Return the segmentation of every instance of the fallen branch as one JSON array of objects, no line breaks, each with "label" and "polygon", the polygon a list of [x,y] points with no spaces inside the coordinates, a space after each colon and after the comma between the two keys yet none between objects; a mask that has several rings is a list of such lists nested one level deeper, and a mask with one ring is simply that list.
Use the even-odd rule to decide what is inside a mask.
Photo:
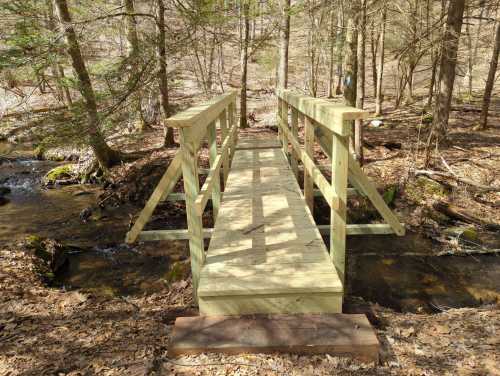
[{"label": "fallen branch", "polygon": [[442,213],[448,217],[457,220],[468,223],[477,224],[482,226],[487,229],[496,231],[500,230],[500,225],[494,223],[488,222],[482,219],[475,217],[468,213],[463,209],[450,204],[445,202],[439,201],[441,202],[436,202],[433,206],[434,209]]},{"label": "fallen branch", "polygon": [[496,186],[489,186],[478,183],[469,179],[465,178],[449,173],[442,172],[438,171],[428,170],[414,170],[415,176],[423,175],[428,177],[432,179],[434,176],[438,176],[451,179],[473,187],[478,190],[485,192],[500,192],[500,187]]}]

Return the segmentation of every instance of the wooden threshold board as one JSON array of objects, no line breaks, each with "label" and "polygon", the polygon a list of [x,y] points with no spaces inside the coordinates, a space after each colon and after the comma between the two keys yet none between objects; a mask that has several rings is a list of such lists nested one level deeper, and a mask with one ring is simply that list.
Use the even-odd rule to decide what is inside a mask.
[{"label": "wooden threshold board", "polygon": [[374,331],[364,314],[347,314],[337,313],[331,314],[283,315],[212,316],[178,317],[175,322],[169,354],[173,356],[186,355],[214,352],[230,354],[258,353],[329,354],[339,356],[347,356],[370,362],[378,362],[379,342]]}]

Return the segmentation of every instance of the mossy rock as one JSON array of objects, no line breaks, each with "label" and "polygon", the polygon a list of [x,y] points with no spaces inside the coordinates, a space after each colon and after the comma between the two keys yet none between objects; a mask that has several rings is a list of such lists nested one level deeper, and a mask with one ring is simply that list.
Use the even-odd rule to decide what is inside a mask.
[{"label": "mossy rock", "polygon": [[67,165],[62,165],[54,168],[47,173],[44,178],[45,185],[46,184],[53,184],[58,180],[65,179],[73,177],[74,165],[75,164],[65,164]]},{"label": "mossy rock", "polygon": [[417,203],[421,202],[430,196],[431,197],[442,198],[446,197],[448,193],[445,187],[437,182],[428,178],[422,176],[418,176],[415,180],[410,182],[406,185],[404,190],[405,194],[408,199]]},{"label": "mossy rock", "polygon": [[449,235],[467,240],[472,241],[477,241],[478,237],[478,232],[474,227],[468,226],[470,227],[451,227],[444,230],[445,233]]}]

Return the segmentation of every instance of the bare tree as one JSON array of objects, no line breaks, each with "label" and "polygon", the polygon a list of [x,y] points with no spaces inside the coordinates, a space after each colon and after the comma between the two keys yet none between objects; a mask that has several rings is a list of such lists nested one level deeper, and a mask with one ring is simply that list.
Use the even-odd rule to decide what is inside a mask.
[{"label": "bare tree", "polygon": [[[160,102],[164,118],[168,118],[170,114],[168,82],[167,71],[166,49],[165,14],[165,8],[163,0],[156,0],[156,8],[157,12],[156,16],[157,30],[157,56],[158,72],[157,72],[160,95]],[[175,144],[173,128],[164,126],[164,145],[166,148]]]},{"label": "bare tree", "polygon": [[379,40],[379,51],[377,73],[376,95],[375,104],[375,115],[380,116],[382,112],[383,94],[383,76],[384,68],[385,46],[386,20],[387,11],[384,5],[382,10],[381,29]]},{"label": "bare tree", "polygon": [[[366,20],[367,0],[360,0],[361,11],[359,15],[357,49],[357,84],[356,107],[363,109],[364,108],[365,88],[365,60],[366,38]],[[356,155],[361,165],[363,162],[363,124],[362,120],[355,120],[355,149]]]},{"label": "bare tree", "polygon": [[288,59],[289,49],[290,27],[290,6],[291,0],[280,0],[280,13],[281,11],[280,19],[279,44],[279,52],[278,75],[277,84],[278,88],[286,88],[288,83]]},{"label": "bare tree", "polygon": [[496,21],[496,27],[495,38],[492,56],[490,61],[490,65],[484,93],[483,98],[482,110],[481,113],[479,127],[481,129],[487,128],[487,120],[489,107],[491,100],[491,96],[495,80],[495,77],[498,65],[498,61],[500,49],[500,22]]},{"label": "bare tree", "polygon": [[249,36],[250,17],[249,14],[249,5],[248,0],[243,0],[242,5],[242,28],[243,26],[242,35],[242,41],[240,61],[241,63],[241,81],[240,104],[240,128],[248,128],[247,117],[247,80],[248,58]]},{"label": "bare tree", "polygon": [[67,52],[71,59],[73,68],[77,77],[79,89],[85,101],[85,107],[87,114],[87,140],[102,168],[107,168],[120,161],[120,156],[118,152],[110,148],[106,142],[99,128],[99,119],[95,94],[92,85],[80,48],[66,0],[54,0],[54,6],[57,12],[65,42]]},{"label": "bare tree", "polygon": [[443,38],[441,53],[439,70],[438,89],[434,105],[432,129],[429,135],[425,160],[426,167],[429,163],[430,151],[430,145],[434,139],[437,146],[442,141],[446,140],[447,136],[449,115],[452,97],[455,78],[455,71],[457,60],[457,53],[463,19],[465,0],[452,0],[449,5],[446,23],[446,27]]}]

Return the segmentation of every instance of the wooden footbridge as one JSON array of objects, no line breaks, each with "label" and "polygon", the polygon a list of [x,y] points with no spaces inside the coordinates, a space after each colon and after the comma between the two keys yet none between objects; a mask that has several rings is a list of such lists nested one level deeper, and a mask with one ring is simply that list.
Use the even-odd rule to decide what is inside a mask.
[{"label": "wooden footbridge", "polygon": [[[189,239],[194,296],[202,316],[265,314],[324,314],[341,313],[345,275],[345,253],[346,235],[404,233],[404,229],[350,153],[349,144],[353,120],[366,118],[366,111],[296,94],[290,91],[280,91],[278,95],[278,138],[261,137],[257,134],[238,140],[238,127],[236,119],[236,93],[228,93],[169,118],[167,124],[180,130],[180,148],[127,236],[127,242],[176,239]],[[165,230],[143,231],[159,201],[185,199],[188,230]],[[346,225],[347,196],[357,194],[367,196],[386,222],[382,224]],[[317,194],[323,196],[330,208],[330,226],[316,226],[313,218],[314,198]],[[200,189],[198,154],[205,139],[207,139],[210,167]],[[213,229],[203,229],[202,216],[211,199],[215,225]],[[313,154],[315,141],[330,160],[330,165],[317,165]],[[171,193],[181,177],[184,184],[184,193]],[[330,243],[328,250],[323,241],[321,233],[329,235]],[[303,191],[299,184],[299,171],[303,171]],[[331,172],[331,181],[322,173],[326,168]],[[210,238],[208,250],[204,246],[205,238]]]}]

